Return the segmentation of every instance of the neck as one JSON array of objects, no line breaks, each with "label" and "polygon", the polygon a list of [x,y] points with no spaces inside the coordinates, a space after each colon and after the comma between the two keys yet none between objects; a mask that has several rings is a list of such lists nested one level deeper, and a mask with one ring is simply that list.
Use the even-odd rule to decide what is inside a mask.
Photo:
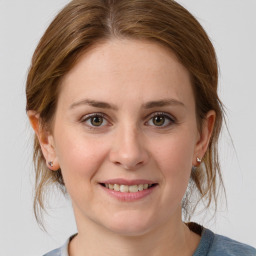
[{"label": "neck", "polygon": [[107,229],[103,228],[95,223],[89,221],[84,222],[83,225],[78,225],[78,234],[71,242],[69,248],[69,256],[96,255],[102,255],[106,256],[115,255],[129,256],[127,255],[140,256],[148,255],[146,256],[169,256],[176,255],[185,256],[192,255],[196,248],[200,240],[199,236],[189,230],[187,226],[180,220],[174,219],[154,229],[139,235],[125,235],[112,232]]}]

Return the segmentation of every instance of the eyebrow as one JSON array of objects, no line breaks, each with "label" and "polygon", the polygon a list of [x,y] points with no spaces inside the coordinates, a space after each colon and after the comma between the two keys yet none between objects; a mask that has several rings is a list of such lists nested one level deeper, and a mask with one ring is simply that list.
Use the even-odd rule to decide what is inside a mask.
[{"label": "eyebrow", "polygon": [[[119,108],[115,105],[112,105],[106,102],[93,100],[91,99],[83,99],[83,100],[73,103],[70,107],[70,109],[72,109],[79,106],[86,105],[87,105],[98,108],[109,109],[117,110]],[[161,99],[163,100],[151,101],[146,103],[142,105],[142,108],[148,109],[156,107],[173,106],[185,106],[184,103],[181,102],[175,99]]]},{"label": "eyebrow", "polygon": [[92,100],[90,99],[83,99],[83,100],[73,103],[70,107],[70,109],[72,109],[79,106],[86,105],[87,105],[98,108],[109,109],[117,110],[118,109],[117,106],[113,105],[110,104],[105,102]]},{"label": "eyebrow", "polygon": [[155,101],[151,101],[144,104],[143,105],[144,108],[147,109],[153,108],[156,107],[173,106],[181,106],[185,107],[184,103],[181,102],[175,99],[163,99],[161,100]]}]

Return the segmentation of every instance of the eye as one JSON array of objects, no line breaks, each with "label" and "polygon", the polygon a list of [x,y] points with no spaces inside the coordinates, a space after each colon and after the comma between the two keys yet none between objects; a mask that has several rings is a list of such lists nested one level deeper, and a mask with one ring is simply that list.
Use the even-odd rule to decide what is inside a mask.
[{"label": "eye", "polygon": [[87,115],[82,118],[81,122],[85,123],[87,126],[92,127],[99,127],[106,126],[108,123],[106,119],[103,114],[98,113],[95,113]]},{"label": "eye", "polygon": [[173,116],[172,118],[169,114],[163,113],[153,113],[155,114],[151,115],[150,119],[146,124],[151,126],[162,127],[166,127],[170,125],[175,122]]}]

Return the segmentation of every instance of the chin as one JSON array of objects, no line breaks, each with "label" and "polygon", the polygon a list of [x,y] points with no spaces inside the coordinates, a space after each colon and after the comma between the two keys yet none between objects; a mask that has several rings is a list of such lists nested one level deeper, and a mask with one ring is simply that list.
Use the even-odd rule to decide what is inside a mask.
[{"label": "chin", "polygon": [[139,236],[143,235],[148,232],[152,229],[157,225],[156,221],[148,216],[146,216],[142,214],[138,214],[129,212],[130,213],[122,213],[116,214],[110,219],[108,223],[104,225],[108,230],[116,234],[124,236]]}]

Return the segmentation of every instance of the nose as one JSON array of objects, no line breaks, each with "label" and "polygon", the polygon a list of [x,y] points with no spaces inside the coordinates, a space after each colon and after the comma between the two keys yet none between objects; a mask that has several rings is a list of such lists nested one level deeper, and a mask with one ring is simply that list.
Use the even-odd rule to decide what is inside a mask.
[{"label": "nose", "polygon": [[118,130],[115,136],[109,156],[111,162],[112,162],[116,165],[118,165],[127,170],[135,170],[144,165],[148,162],[149,158],[148,152],[146,148],[145,141],[143,141],[143,137],[135,127],[126,127]]}]

